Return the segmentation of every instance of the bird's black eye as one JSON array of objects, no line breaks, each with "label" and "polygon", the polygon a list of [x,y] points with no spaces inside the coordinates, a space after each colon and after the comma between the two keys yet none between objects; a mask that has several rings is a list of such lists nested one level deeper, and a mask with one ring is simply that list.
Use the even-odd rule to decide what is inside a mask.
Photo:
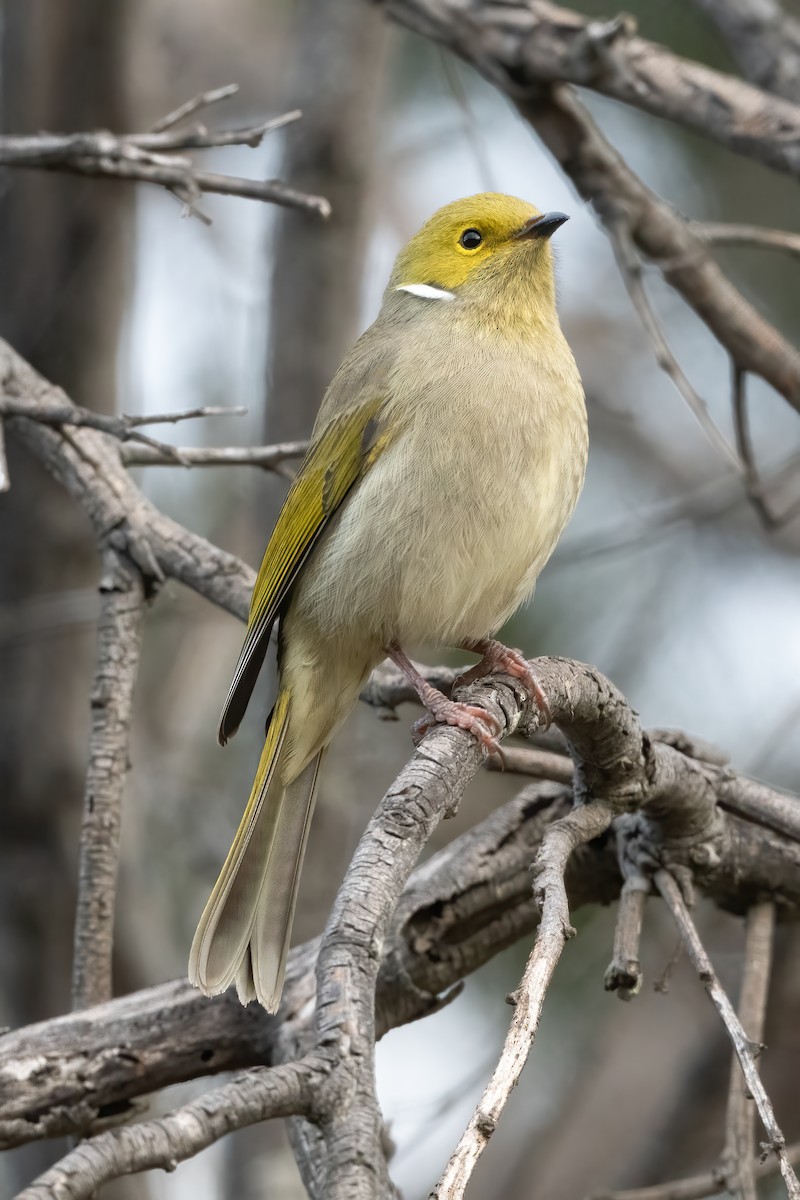
[{"label": "bird's black eye", "polygon": [[462,233],[459,240],[462,247],[467,250],[476,250],[482,243],[483,239],[481,234],[476,228],[469,228]]}]

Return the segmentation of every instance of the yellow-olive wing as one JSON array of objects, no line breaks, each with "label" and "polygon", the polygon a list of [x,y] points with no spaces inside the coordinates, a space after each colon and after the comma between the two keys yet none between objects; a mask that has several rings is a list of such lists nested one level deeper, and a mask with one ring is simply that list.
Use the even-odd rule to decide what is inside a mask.
[{"label": "yellow-olive wing", "polygon": [[222,746],[236,732],[244,714],[265,657],[272,628],[287,594],[315,543],[355,482],[377,456],[381,398],[377,397],[332,417],[314,439],[285,500],[263,558],[252,596],[247,632],[220,720],[218,736]]}]

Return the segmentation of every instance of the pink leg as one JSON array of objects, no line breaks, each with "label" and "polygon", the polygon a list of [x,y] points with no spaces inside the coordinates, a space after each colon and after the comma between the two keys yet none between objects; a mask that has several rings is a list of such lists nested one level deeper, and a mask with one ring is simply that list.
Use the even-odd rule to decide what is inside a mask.
[{"label": "pink leg", "polygon": [[493,716],[483,708],[452,701],[425,680],[397,644],[392,644],[386,648],[386,653],[410,681],[424,706],[428,709],[428,713],[415,723],[412,729],[412,736],[416,745],[436,723],[447,724],[466,730],[491,754],[502,755],[497,737],[499,725]]},{"label": "pink leg", "polygon": [[483,639],[462,644],[460,648],[482,655],[481,661],[456,679],[453,689],[465,686],[482,678],[491,673],[505,673],[521,681],[535,701],[543,719],[544,727],[548,728],[553,720],[548,700],[529,662],[519,650],[511,649],[493,639]]}]

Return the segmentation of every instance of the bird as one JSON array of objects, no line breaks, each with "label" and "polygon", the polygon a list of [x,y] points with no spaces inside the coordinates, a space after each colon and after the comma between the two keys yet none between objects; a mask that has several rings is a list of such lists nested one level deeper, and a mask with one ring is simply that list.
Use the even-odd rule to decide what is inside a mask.
[{"label": "bird", "polygon": [[377,318],[347,354],[322,399],[309,447],[275,524],[254,586],[246,634],[219,723],[221,745],[234,735],[244,715],[277,621],[279,684],[249,800],[225,863],[200,919],[190,953],[189,978],[204,994],[215,995],[235,984],[243,1005],[255,999],[270,1013],[279,1006],[303,860],[322,759],[375,666],[388,656],[408,676],[428,712],[416,729],[417,740],[436,722],[464,728],[491,752],[497,749],[498,728],[487,710],[454,701],[429,685],[407,656],[403,646],[459,647],[483,656],[462,681],[501,671],[520,678],[546,713],[546,698],[522,652],[505,647],[492,637],[528,597],[573,511],[583,485],[588,448],[586,407],[578,368],[558,321],[551,236],[569,219],[507,194],[485,193],[453,201],[433,214],[396,258]]}]

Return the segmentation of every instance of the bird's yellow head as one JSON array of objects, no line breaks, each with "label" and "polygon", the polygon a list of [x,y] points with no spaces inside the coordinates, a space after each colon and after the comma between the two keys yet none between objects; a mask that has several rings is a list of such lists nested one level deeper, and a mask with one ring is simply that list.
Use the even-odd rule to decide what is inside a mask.
[{"label": "bird's yellow head", "polygon": [[455,201],[436,212],[402,250],[396,261],[389,285],[391,289],[434,298],[434,292],[459,294],[474,293],[489,300],[510,283],[518,285],[525,279],[529,295],[539,295],[541,304],[554,300],[553,267],[549,238],[568,218],[562,213],[542,213],[528,202],[501,193],[484,193]]}]

